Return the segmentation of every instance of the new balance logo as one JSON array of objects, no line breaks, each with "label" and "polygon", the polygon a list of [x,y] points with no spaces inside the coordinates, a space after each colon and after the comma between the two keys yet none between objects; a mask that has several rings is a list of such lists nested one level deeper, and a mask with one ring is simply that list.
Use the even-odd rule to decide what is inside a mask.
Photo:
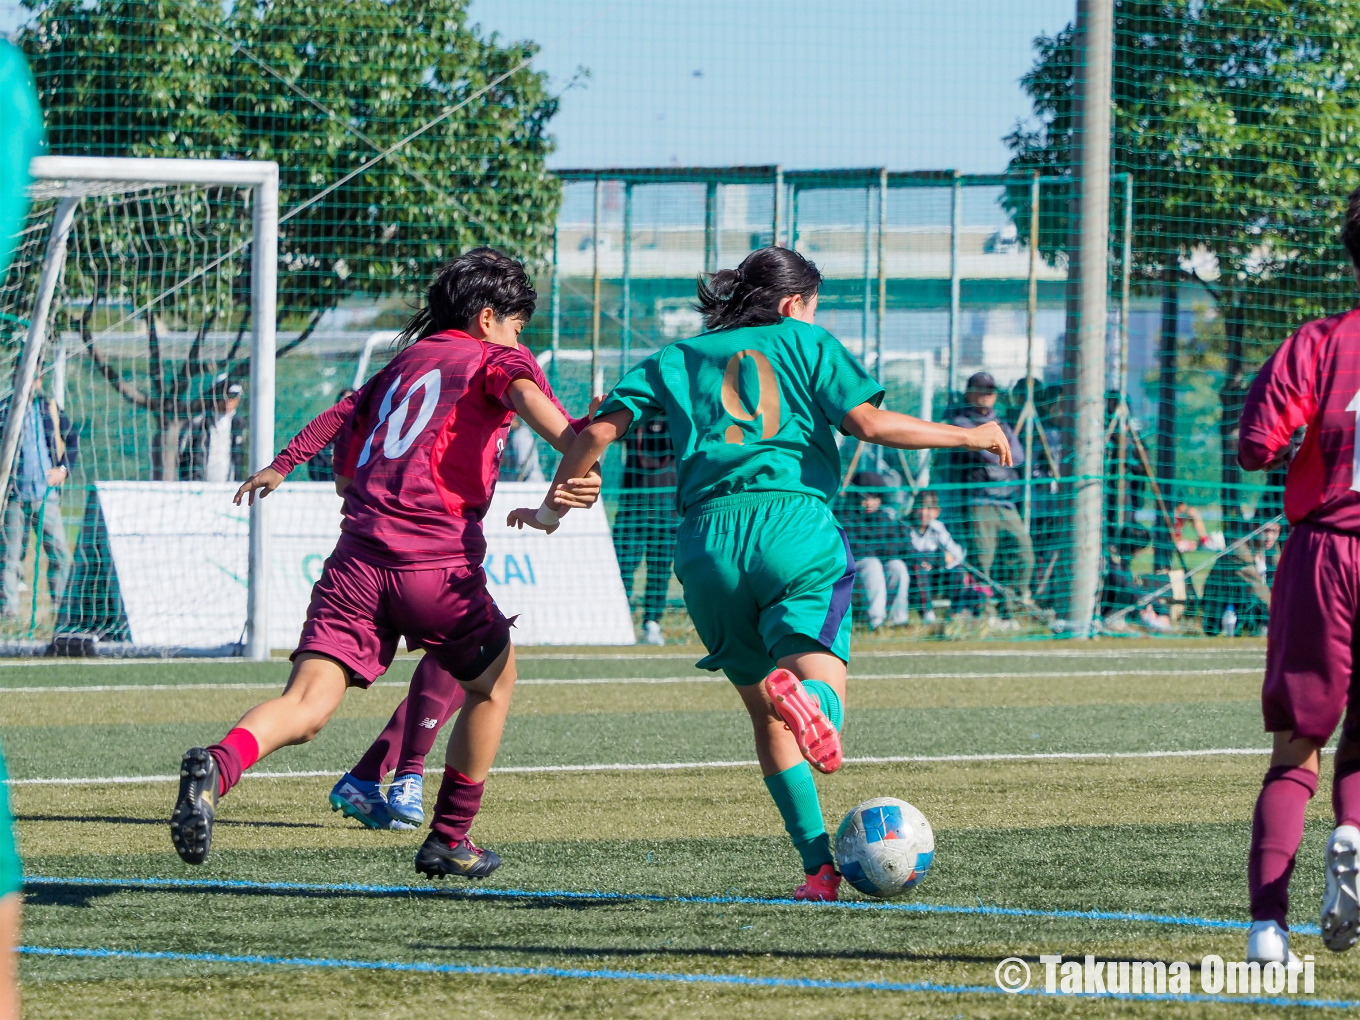
[{"label": "new balance logo", "polygon": [[438,725],[438,720],[435,718],[430,718],[428,717],[421,720],[419,724],[421,728],[430,729],[435,729]]}]

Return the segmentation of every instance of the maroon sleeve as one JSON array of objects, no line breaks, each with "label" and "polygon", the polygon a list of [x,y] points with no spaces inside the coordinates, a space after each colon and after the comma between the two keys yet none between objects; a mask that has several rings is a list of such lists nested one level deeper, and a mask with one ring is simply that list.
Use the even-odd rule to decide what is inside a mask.
[{"label": "maroon sleeve", "polygon": [[269,466],[285,476],[295,467],[308,460],[334,440],[340,434],[358,401],[360,392],[352,394],[323,412],[306,425],[288,444]]},{"label": "maroon sleeve", "polygon": [[1318,349],[1326,335],[1318,323],[1310,323],[1291,336],[1265,363],[1250,387],[1240,419],[1238,459],[1241,466],[1248,471],[1262,470],[1274,460],[1298,428],[1309,423],[1317,410],[1316,375]]},{"label": "maroon sleeve", "polygon": [[591,422],[589,415],[574,419],[556,396],[536,359],[527,348],[501,348],[489,353],[486,365],[487,393],[491,398],[500,402],[506,409],[515,410],[509,396],[509,385],[516,380],[526,378],[533,382],[565,417],[576,434],[582,432]]},{"label": "maroon sleeve", "polygon": [[509,394],[509,387],[515,380],[528,378],[542,389],[546,384],[540,368],[527,347],[513,348],[489,344],[485,365],[485,385],[487,396],[509,410],[514,410]]}]

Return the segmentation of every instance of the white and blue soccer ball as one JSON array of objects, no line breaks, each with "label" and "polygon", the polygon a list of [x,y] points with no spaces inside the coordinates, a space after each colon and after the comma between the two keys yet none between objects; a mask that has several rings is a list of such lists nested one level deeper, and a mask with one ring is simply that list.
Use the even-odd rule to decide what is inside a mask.
[{"label": "white and blue soccer ball", "polygon": [[911,804],[894,798],[876,798],[859,804],[846,815],[835,836],[835,853],[842,876],[859,891],[876,899],[889,899],[902,895],[920,882],[930,868],[934,853],[933,831],[925,816]]}]

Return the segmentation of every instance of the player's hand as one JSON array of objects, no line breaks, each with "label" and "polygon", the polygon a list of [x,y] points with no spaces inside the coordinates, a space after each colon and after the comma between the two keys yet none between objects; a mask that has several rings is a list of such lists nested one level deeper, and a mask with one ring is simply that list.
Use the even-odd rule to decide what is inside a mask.
[{"label": "player's hand", "polygon": [[241,505],[242,497],[248,497],[249,506],[254,504],[257,489],[261,499],[277,488],[284,480],[284,476],[271,467],[267,467],[252,475],[241,485],[233,500],[235,505]]},{"label": "player's hand", "polygon": [[594,505],[598,500],[601,488],[601,476],[593,471],[585,477],[570,479],[555,489],[551,495],[550,502],[562,510],[573,508],[585,509]]},{"label": "player's hand", "polygon": [[560,522],[556,522],[550,525],[545,524],[538,519],[538,508],[518,508],[510,513],[507,518],[507,526],[522,530],[526,526],[532,529],[543,531],[552,535],[560,526]]},{"label": "player's hand", "polygon": [[601,394],[592,398],[589,405],[586,417],[589,419],[593,419],[596,413],[606,398],[606,394]]},{"label": "player's hand", "polygon": [[965,444],[967,449],[991,453],[998,457],[1001,466],[1008,467],[1013,465],[1012,451],[1008,440],[1000,425],[993,421],[966,431]]}]

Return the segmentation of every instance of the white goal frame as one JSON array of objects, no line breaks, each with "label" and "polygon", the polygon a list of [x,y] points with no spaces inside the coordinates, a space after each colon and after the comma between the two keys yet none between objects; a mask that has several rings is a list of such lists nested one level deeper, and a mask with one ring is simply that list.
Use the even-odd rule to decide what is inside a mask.
[{"label": "white goal frame", "polygon": [[[0,510],[2,514],[20,438],[20,426],[27,414],[43,352],[52,300],[63,270],[74,215],[85,195],[140,186],[193,185],[252,189],[251,361],[250,366],[249,471],[254,472],[270,464],[275,454],[275,370],[279,207],[277,162],[267,161],[40,156],[29,163],[34,192],[44,197],[58,197],[29,327],[16,368],[10,406],[0,437]],[[268,635],[269,529],[264,500],[256,500],[250,510],[247,610],[244,655],[257,661],[270,658]]]}]

